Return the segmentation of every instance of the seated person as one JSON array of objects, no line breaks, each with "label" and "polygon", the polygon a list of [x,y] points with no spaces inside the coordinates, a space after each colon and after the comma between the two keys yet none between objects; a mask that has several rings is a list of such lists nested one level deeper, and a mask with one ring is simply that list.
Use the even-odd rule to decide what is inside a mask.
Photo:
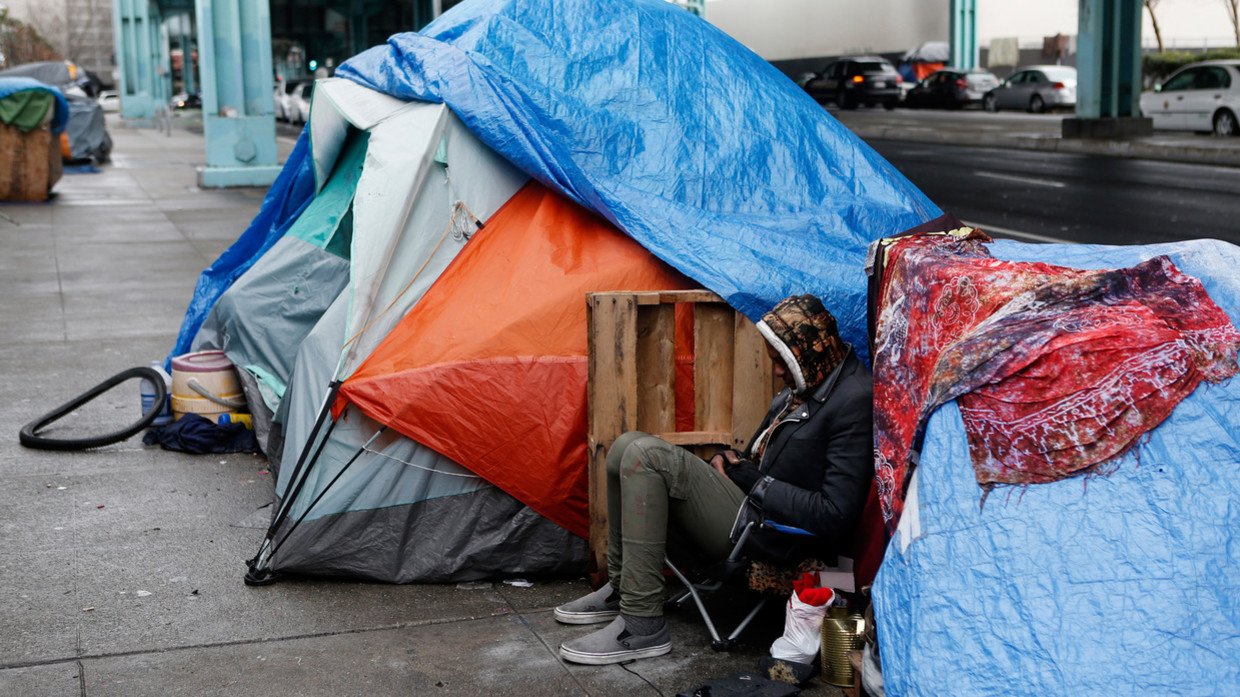
[{"label": "seated person", "polygon": [[860,515],[872,476],[872,384],[868,370],[839,337],[835,319],[815,296],[803,295],[784,299],[758,323],[776,373],[786,384],[743,454],[729,449],[713,457],[709,464],[683,449],[641,432],[628,432],[615,441],[606,459],[609,529],[608,583],[592,593],[555,609],[556,620],[571,624],[610,622],[606,627],[561,646],[561,657],[571,662],[600,665],[665,654],[671,650],[670,634],[663,617],[663,570],[669,526],[711,560],[722,561],[731,552],[733,531],[760,514],[783,524],[803,528],[817,537],[805,538],[760,530],[751,535],[744,550],[749,558],[787,564],[845,549]]}]

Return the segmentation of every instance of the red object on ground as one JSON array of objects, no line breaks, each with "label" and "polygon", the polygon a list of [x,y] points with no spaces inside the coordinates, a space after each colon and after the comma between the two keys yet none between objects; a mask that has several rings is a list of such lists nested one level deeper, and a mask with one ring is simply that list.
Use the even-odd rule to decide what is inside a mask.
[{"label": "red object on ground", "polygon": [[354,404],[370,417],[447,456],[575,534],[587,536],[587,358],[586,293],[600,291],[680,290],[698,287],[609,224],[537,183],[530,183],[507,202],[475,236],[418,303],[341,389],[334,413],[338,417],[346,404]]},{"label": "red object on ground", "polygon": [[1218,382],[1236,374],[1240,336],[1226,314],[1209,298],[1200,282],[1182,273],[1163,255],[1126,269],[1088,271],[1038,263],[1007,262],[990,257],[984,233],[966,228],[951,234],[916,234],[887,241],[880,282],[874,356],[876,479],[883,517],[890,531],[898,523],[910,469],[909,461],[927,417],[941,404],[958,399],[978,484],[986,489],[1001,484],[1045,483],[1089,471],[1127,451],[1203,381]]}]

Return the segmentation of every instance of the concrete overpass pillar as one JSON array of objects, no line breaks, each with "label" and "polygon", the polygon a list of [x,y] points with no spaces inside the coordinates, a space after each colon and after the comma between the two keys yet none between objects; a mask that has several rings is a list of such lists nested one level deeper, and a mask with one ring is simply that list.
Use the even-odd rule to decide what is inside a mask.
[{"label": "concrete overpass pillar", "polygon": [[194,73],[193,48],[193,39],[194,33],[192,24],[194,13],[186,13],[183,18],[182,31],[179,40],[182,51],[182,76],[183,88],[186,93],[192,95],[196,90]]},{"label": "concrete overpass pillar", "polygon": [[206,152],[206,166],[199,169],[199,184],[204,187],[263,186],[271,184],[278,174],[273,98],[272,48],[269,0],[196,0],[196,10]]},{"label": "concrete overpass pillar", "polygon": [[952,67],[959,69],[970,69],[977,66],[978,58],[978,48],[976,34],[976,0],[951,0],[950,31],[951,58],[950,63]]},{"label": "concrete overpass pillar", "polygon": [[161,81],[168,71],[164,61],[167,48],[158,44],[162,34],[161,19],[158,7],[149,0],[113,0],[113,18],[116,56],[119,76],[118,87],[121,104],[120,114],[124,119],[149,120],[155,115],[155,108],[162,90]]},{"label": "concrete overpass pillar", "polygon": [[1077,88],[1076,117],[1063,121],[1063,137],[1068,138],[1118,138],[1152,134],[1152,121],[1139,115],[1139,99],[1141,88],[1141,51],[1140,42],[1143,0],[1080,0],[1077,58],[1078,83]]}]

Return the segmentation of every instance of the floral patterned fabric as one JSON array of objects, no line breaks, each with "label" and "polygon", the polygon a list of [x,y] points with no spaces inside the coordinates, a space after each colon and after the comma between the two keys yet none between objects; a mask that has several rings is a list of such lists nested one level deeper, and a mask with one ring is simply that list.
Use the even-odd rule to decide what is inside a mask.
[{"label": "floral patterned fabric", "polygon": [[1236,374],[1240,336],[1226,314],[1209,298],[1200,282],[1180,272],[1165,255],[1126,269],[1088,271],[1039,263],[1015,263],[992,258],[985,244],[991,240],[981,231],[964,228],[945,233],[919,234],[879,241],[877,318],[874,343],[876,482],[885,523],[893,531],[901,513],[911,465],[925,419],[937,406],[958,399],[977,481],[987,491],[995,485],[1044,483],[1095,470],[1130,449],[1203,381],[1219,382]]}]

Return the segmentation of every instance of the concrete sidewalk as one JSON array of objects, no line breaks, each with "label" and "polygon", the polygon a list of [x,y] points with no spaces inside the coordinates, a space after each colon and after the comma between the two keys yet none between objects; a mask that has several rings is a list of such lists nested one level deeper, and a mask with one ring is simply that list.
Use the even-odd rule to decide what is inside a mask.
[{"label": "concrete sidewalk", "polygon": [[1117,140],[1086,140],[1061,138],[1062,114],[1035,115],[1018,112],[987,113],[979,110],[952,111],[899,109],[892,111],[877,109],[839,110],[833,106],[828,111],[864,140],[875,139],[1082,154],[1240,167],[1240,137],[1221,137],[1183,132],[1157,132],[1151,137]]},{"label": "concrete sidewalk", "polygon": [[[115,161],[96,174],[66,174],[50,204],[0,205],[0,375],[0,510],[0,581],[5,605],[0,617],[0,694],[30,696],[247,695],[262,691],[285,695],[587,695],[674,694],[707,678],[748,670],[783,625],[780,612],[734,654],[714,654],[695,612],[673,616],[673,653],[624,667],[568,667],[557,658],[558,644],[584,630],[555,623],[550,608],[588,590],[585,579],[537,579],[530,589],[503,585],[388,585],[318,579],[291,580],[260,589],[243,586],[244,560],[255,554],[264,531],[273,488],[263,460],[253,456],[187,456],[142,446],[138,439],[87,452],[59,453],[23,449],[16,439],[21,425],[114,373],[162,357],[171,345],[198,273],[242,232],[262,201],[263,190],[203,191],[195,186],[194,166],[202,160],[202,137],[178,127],[170,136],[111,123]],[[93,402],[75,422],[81,427],[119,426],[138,417],[137,385],[131,381]],[[818,685],[806,695],[839,695],[837,689]]]}]

